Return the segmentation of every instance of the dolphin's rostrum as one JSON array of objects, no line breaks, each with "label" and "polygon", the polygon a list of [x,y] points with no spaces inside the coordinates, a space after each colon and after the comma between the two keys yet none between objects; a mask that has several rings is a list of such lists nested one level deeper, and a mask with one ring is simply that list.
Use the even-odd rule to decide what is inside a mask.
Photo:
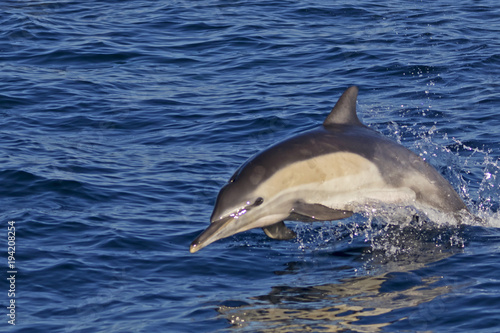
[{"label": "dolphin's rostrum", "polygon": [[431,207],[445,213],[456,213],[468,209],[449,183],[435,169],[414,153],[362,124],[356,114],[357,87],[353,86],[345,91],[320,128],[304,133],[281,142],[256,155],[241,166],[219,192],[209,227],[192,242],[189,252],[193,253],[215,241],[254,228],[262,228],[269,237],[276,239],[290,239],[295,237],[295,233],[284,225],[283,221],[290,220],[310,222],[342,219],[370,208],[389,204]]}]

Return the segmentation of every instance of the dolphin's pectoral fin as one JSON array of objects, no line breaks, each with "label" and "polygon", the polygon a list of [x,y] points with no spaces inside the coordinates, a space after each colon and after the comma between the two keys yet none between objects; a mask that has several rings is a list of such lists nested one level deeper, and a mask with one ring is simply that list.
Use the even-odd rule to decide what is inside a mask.
[{"label": "dolphin's pectoral fin", "polygon": [[342,219],[347,218],[353,215],[353,211],[333,209],[320,204],[309,204],[302,201],[299,201],[294,204],[292,214],[291,212],[291,217],[293,217],[298,221],[310,222],[317,221],[329,221]]},{"label": "dolphin's pectoral fin", "polygon": [[262,228],[268,237],[273,238],[271,239],[286,240],[292,239],[296,237],[296,233],[287,227],[286,226],[283,221],[276,223],[266,227]]},{"label": "dolphin's pectoral fin", "polygon": [[317,222],[321,220],[318,220],[309,216],[307,216],[299,214],[293,212],[285,219],[290,221],[305,222]]}]

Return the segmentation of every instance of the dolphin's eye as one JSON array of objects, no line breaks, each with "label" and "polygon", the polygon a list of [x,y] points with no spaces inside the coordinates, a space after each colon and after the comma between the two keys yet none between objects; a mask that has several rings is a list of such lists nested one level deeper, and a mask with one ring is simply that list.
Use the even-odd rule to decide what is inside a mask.
[{"label": "dolphin's eye", "polygon": [[258,206],[262,204],[264,200],[262,197],[258,197],[254,203],[253,206]]},{"label": "dolphin's eye", "polygon": [[246,207],[243,208],[245,211],[253,209],[253,208],[258,206],[262,204],[264,200],[262,197],[259,197],[252,203],[249,201],[246,202]]}]

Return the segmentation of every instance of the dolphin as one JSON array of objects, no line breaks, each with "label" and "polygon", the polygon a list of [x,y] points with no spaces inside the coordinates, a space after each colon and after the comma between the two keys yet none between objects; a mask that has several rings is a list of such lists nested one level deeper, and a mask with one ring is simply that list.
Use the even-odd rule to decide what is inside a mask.
[{"label": "dolphin", "polygon": [[375,207],[386,207],[386,205],[430,207],[444,213],[457,214],[461,211],[468,211],[463,201],[447,180],[423,159],[411,151],[361,123],[356,112],[358,88],[352,85],[343,93],[330,113],[319,128],[295,136],[278,143],[252,157],[241,166],[219,192],[209,225],[191,244],[189,252],[193,253],[218,240],[250,229],[261,228],[270,238],[283,240],[295,238],[296,234],[286,226],[283,221],[290,220],[309,222],[338,220],[349,217],[355,213],[370,211]]}]

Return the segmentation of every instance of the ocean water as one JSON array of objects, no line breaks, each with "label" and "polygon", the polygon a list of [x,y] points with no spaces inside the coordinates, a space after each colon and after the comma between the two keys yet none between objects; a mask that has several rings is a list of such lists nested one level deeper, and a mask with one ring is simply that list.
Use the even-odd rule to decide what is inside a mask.
[{"label": "ocean water", "polygon": [[[0,41],[0,211],[2,274],[0,281],[1,332],[500,332],[500,147],[500,8],[494,0],[438,1],[195,1],[34,1],[2,1]],[[190,242],[207,226],[218,190],[247,158],[276,142],[315,127],[322,122],[342,92],[350,85],[359,85],[358,112],[363,122],[423,156],[447,178],[470,208],[483,222],[460,226],[427,224],[401,225],[399,220],[359,215],[340,221],[312,224],[288,223],[299,235],[289,242],[269,240],[261,230],[247,231],[219,241],[193,255],[188,252]]]}]

